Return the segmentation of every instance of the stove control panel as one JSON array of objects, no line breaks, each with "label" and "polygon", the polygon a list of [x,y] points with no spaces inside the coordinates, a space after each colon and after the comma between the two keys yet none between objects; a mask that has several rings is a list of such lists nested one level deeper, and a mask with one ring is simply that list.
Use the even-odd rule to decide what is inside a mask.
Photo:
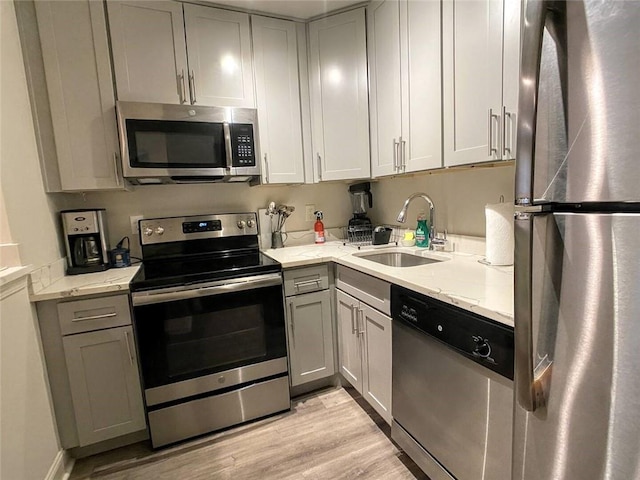
[{"label": "stove control panel", "polygon": [[207,215],[145,219],[140,221],[141,245],[148,245],[193,240],[238,236],[258,236],[257,214],[251,211],[250,213]]}]

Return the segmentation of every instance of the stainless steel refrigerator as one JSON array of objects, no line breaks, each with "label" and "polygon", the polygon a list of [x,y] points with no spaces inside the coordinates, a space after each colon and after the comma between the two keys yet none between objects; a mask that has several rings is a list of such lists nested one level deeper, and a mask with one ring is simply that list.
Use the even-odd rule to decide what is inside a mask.
[{"label": "stainless steel refrigerator", "polygon": [[516,170],[515,271],[515,404],[513,480],[543,480],[640,479],[640,1],[572,0],[564,2],[525,1],[524,6]]}]

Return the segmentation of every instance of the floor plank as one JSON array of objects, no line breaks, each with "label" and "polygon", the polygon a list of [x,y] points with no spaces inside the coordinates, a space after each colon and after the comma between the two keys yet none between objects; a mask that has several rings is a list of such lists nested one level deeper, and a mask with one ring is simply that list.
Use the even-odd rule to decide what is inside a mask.
[{"label": "floor plank", "polygon": [[77,461],[69,480],[128,480],[201,479],[284,480],[371,479],[428,480],[427,476],[390,440],[390,429],[381,417],[353,389],[331,388],[294,400],[291,412],[200,438],[154,452],[147,441]]}]

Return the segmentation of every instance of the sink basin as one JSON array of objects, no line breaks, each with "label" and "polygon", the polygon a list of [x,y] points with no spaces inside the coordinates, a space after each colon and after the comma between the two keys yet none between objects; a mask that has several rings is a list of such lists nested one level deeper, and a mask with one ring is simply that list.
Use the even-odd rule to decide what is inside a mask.
[{"label": "sink basin", "polygon": [[383,252],[385,253],[378,252],[372,253],[366,252],[368,253],[356,253],[354,256],[385,265],[393,267],[410,267],[441,262],[442,260],[418,256],[403,252]]}]

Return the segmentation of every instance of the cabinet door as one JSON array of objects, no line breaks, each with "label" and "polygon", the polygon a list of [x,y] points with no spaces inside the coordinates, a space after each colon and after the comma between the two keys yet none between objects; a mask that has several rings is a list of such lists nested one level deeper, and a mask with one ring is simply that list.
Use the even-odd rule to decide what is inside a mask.
[{"label": "cabinet door", "polygon": [[260,143],[264,161],[263,178],[265,183],[304,183],[304,165],[301,120],[301,109],[298,64],[297,33],[295,22],[256,16],[251,16],[252,30]]},{"label": "cabinet door", "polygon": [[321,291],[287,298],[288,335],[291,373],[291,385],[296,386],[311,381],[327,377],[335,373],[333,342],[333,333],[330,294],[329,289]]},{"label": "cabinet door", "polygon": [[35,2],[36,11],[51,111],[62,191],[122,188],[117,162],[118,140],[116,128],[115,103],[104,9],[102,3],[89,1],[69,2]]},{"label": "cabinet door", "polygon": [[336,290],[337,306],[338,344],[338,355],[340,372],[345,378],[358,392],[362,393],[362,353],[360,345],[360,337],[358,328],[357,309],[359,302],[349,295],[339,290]]},{"label": "cabinet door", "polygon": [[310,22],[309,27],[310,49],[310,92],[312,111],[312,137],[315,165],[319,172],[318,180],[332,180],[366,178],[370,176],[369,131],[365,19],[364,8]]},{"label": "cabinet door", "polygon": [[62,337],[76,421],[80,446],[84,446],[144,429],[146,425],[134,343],[132,326],[127,326]]},{"label": "cabinet door", "polygon": [[504,29],[503,52],[503,93],[502,130],[502,160],[515,159],[519,81],[520,28],[521,10],[522,6],[520,0],[504,0]]},{"label": "cabinet door", "polygon": [[360,322],[364,324],[360,326],[363,337],[363,388],[362,395],[381,416],[390,424],[392,420],[391,411],[392,369],[392,319],[365,304],[360,303]]},{"label": "cabinet door", "polygon": [[401,0],[400,5],[400,33],[402,56],[402,153],[401,172],[411,172],[442,167],[442,118],[441,51],[441,3],[437,1],[415,1]]},{"label": "cabinet door", "polygon": [[107,0],[117,94],[119,100],[176,104],[189,102],[187,87],[187,63],[182,6],[180,2],[166,1],[121,1]]},{"label": "cabinet door", "polygon": [[249,18],[248,14],[189,4],[184,4],[184,17],[188,50],[189,78],[192,103],[200,105],[244,107],[255,107],[251,53],[251,44]]},{"label": "cabinet door", "polygon": [[400,12],[398,0],[384,0],[371,3],[368,8],[368,50],[370,83],[371,163],[371,175],[375,177],[397,173],[400,169],[401,117],[401,81]]},{"label": "cabinet door", "polygon": [[444,163],[448,166],[495,160],[501,159],[500,135],[502,107],[502,47],[503,13],[502,0],[443,0],[443,29]]}]

